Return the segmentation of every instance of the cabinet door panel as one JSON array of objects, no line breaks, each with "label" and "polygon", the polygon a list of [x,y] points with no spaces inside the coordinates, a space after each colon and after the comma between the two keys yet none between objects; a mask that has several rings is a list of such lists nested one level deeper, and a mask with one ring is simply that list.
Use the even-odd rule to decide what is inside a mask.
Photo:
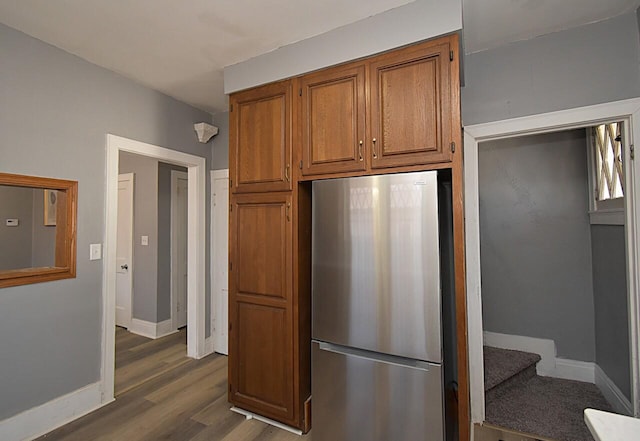
[{"label": "cabinet door panel", "polygon": [[290,203],[285,197],[277,200],[246,200],[236,201],[235,207],[236,225],[234,231],[237,250],[237,255],[232,261],[236,265],[237,285],[238,293],[242,294],[268,296],[285,299],[287,295],[287,268],[290,255],[289,248],[287,213],[290,208]]},{"label": "cabinet door panel", "polygon": [[365,69],[363,64],[336,67],[314,74],[306,75],[301,79],[302,97],[303,174],[308,175],[350,171],[357,171],[366,169],[364,155],[365,109]]},{"label": "cabinet door panel", "polygon": [[238,376],[232,384],[232,394],[237,402],[254,409],[259,409],[271,417],[291,418],[293,410],[293,385],[291,356],[292,352],[292,338],[289,318],[286,309],[242,302],[238,302],[236,308],[236,326],[238,351],[233,366]]},{"label": "cabinet door panel", "polygon": [[418,165],[427,163],[451,161],[451,154],[448,145],[451,134],[450,119],[449,115],[451,106],[449,83],[449,44],[426,44],[374,58],[370,64],[371,80],[371,149],[372,168]]},{"label": "cabinet door panel", "polygon": [[282,82],[235,94],[231,97],[230,128],[230,162],[234,166],[231,170],[232,192],[265,192],[291,189],[290,174],[291,148],[291,82]]},{"label": "cabinet door panel", "polygon": [[294,336],[292,295],[293,281],[293,261],[292,194],[274,193],[236,194],[231,197],[230,269],[229,346],[229,400],[239,407],[291,425],[301,425],[294,419],[296,414],[294,390]]}]

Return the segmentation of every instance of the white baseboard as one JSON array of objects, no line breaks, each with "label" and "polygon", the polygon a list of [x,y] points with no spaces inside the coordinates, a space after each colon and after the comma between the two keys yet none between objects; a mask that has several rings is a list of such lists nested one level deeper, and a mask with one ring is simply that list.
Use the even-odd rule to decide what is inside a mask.
[{"label": "white baseboard", "polygon": [[239,414],[244,415],[246,419],[255,419],[275,427],[279,428],[297,435],[301,435],[303,434],[301,430],[294,428],[270,419],[253,413],[237,407],[233,406],[230,410]]},{"label": "white baseboard", "polygon": [[591,383],[595,383],[595,364],[592,362],[587,362],[562,358],[557,358],[555,342],[549,339],[544,339],[513,335],[494,333],[484,331],[484,344],[489,346],[506,349],[518,350],[528,352],[535,353],[541,356],[541,360],[537,365],[537,375],[544,376],[581,381]]},{"label": "white baseboard", "polygon": [[616,412],[626,415],[633,415],[632,407],[630,402],[615,384],[597,364],[595,367],[595,383],[598,387],[604,396]]},{"label": "white baseboard", "polygon": [[595,384],[595,363],[561,358],[556,358],[555,362],[556,366],[555,370],[552,375],[547,375],[556,378],[575,380]]},{"label": "white baseboard", "polygon": [[541,360],[537,365],[537,374],[543,376],[552,376],[556,369],[556,348],[553,340],[514,335],[496,333],[485,331],[483,334],[485,345],[498,348],[517,350],[534,353],[541,356]]},{"label": "white baseboard", "polygon": [[179,331],[173,329],[171,319],[166,320],[158,323],[150,322],[141,319],[133,318],[130,326],[128,330],[131,332],[148,338],[156,339]]},{"label": "white baseboard", "polygon": [[95,410],[104,405],[101,399],[101,392],[100,383],[97,382],[23,412],[0,422],[0,435],[3,440],[12,441],[25,441],[34,439]]},{"label": "white baseboard", "polygon": [[212,354],[214,351],[214,340],[212,336],[205,338],[204,352],[203,357]]}]

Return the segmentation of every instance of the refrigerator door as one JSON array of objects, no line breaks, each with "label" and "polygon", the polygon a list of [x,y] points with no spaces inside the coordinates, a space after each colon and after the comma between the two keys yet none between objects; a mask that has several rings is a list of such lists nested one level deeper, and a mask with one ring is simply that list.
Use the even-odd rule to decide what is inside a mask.
[{"label": "refrigerator door", "polygon": [[439,365],[413,361],[412,366],[377,359],[362,351],[348,349],[324,343],[312,342],[312,399],[313,441],[351,441],[356,440],[379,441],[442,441],[444,437],[441,369]]},{"label": "refrigerator door", "polygon": [[313,182],[312,331],[314,339],[357,348],[438,363],[442,361],[441,344],[437,171],[326,180]]}]

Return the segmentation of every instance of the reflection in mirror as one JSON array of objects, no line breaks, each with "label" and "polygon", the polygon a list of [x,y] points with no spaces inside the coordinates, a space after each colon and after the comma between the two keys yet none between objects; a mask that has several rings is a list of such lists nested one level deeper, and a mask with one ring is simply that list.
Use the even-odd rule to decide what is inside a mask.
[{"label": "reflection in mirror", "polygon": [[16,175],[0,173],[0,287],[19,285],[75,277],[76,263],[76,234],[77,182],[64,180]]},{"label": "reflection in mirror", "polygon": [[56,200],[56,191],[33,188],[4,185],[0,185],[0,235],[0,270],[22,269],[33,267],[55,267],[55,242],[56,228],[55,216]]}]

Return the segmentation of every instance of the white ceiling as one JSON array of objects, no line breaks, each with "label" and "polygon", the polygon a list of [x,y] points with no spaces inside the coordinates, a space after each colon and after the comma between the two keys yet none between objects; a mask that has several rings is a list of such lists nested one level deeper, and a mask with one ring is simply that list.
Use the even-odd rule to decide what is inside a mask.
[{"label": "white ceiling", "polygon": [[[239,62],[275,49],[411,2],[412,0],[230,0],[90,0],[13,0],[0,2],[0,22],[201,109],[214,113],[227,109],[227,100],[223,92],[223,67]],[[615,16],[634,9],[640,0],[463,0],[466,52],[473,52]]]}]

